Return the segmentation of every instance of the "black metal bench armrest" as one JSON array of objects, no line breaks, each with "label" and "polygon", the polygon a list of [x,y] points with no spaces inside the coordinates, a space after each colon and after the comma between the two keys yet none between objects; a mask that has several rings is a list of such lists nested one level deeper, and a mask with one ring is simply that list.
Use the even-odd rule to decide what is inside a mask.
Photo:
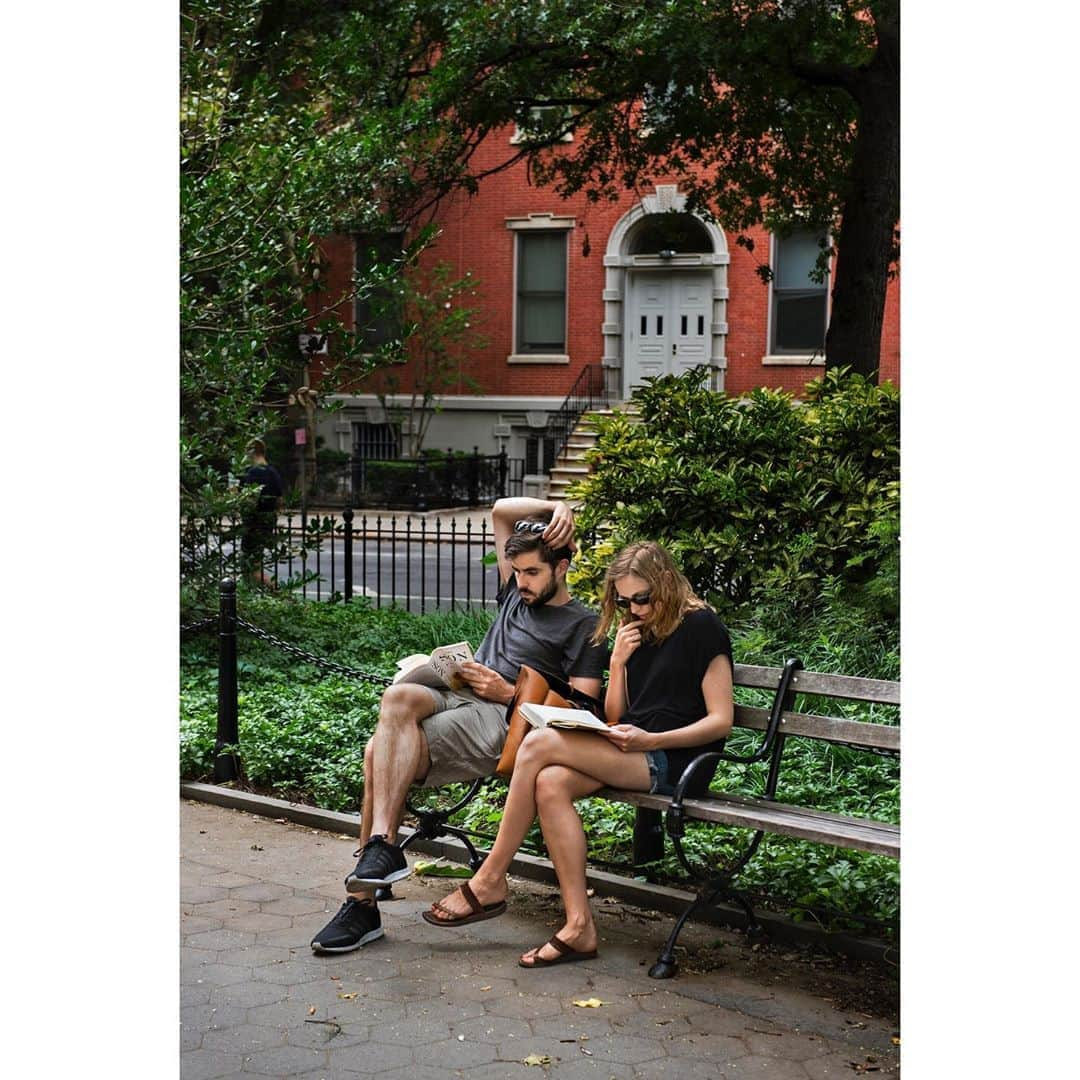
[{"label": "black metal bench armrest", "polygon": [[741,764],[747,764],[763,761],[769,754],[774,754],[768,786],[768,796],[771,797],[774,790],[779,761],[777,738],[784,711],[791,708],[794,700],[794,692],[791,684],[796,672],[802,669],[802,661],[797,658],[789,658],[785,663],[774,695],[769,721],[760,747],[752,755],[738,755],[725,751],[710,751],[700,754],[689,763],[679,779],[666,814],[666,826],[668,834],[674,839],[682,837],[685,831],[684,795],[698,769],[708,763],[721,760]]},{"label": "black metal bench armrest", "polygon": [[685,830],[683,800],[685,791],[698,768],[707,763],[720,760],[726,755],[716,751],[711,751],[700,754],[691,761],[684,770],[677,784],[665,816],[667,832],[673,839],[683,837]]},{"label": "black metal bench armrest", "polygon": [[[785,662],[772,703],[769,720],[760,747],[752,755],[737,755],[724,751],[720,752],[720,758],[731,763],[750,764],[762,761],[771,753],[781,724],[784,711],[792,708],[795,694],[790,685],[796,673],[804,667],[799,658],[790,658]],[[692,762],[688,769],[693,767],[696,762]]]}]

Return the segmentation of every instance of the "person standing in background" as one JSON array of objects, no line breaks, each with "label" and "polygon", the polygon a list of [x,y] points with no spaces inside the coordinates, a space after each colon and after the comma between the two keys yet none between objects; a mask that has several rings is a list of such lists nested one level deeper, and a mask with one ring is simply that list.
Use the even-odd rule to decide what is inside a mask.
[{"label": "person standing in background", "polygon": [[240,485],[260,485],[260,492],[255,506],[244,514],[241,541],[241,547],[245,569],[253,584],[273,586],[264,573],[263,554],[266,548],[272,546],[279,503],[284,490],[280,474],[267,460],[265,443],[259,439],[252,439],[247,446],[247,453],[250,464],[240,479]]}]

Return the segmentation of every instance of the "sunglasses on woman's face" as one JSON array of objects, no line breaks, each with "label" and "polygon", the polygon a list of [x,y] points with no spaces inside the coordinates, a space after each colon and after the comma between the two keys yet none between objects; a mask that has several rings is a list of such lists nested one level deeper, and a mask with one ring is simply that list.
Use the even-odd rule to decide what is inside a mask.
[{"label": "sunglasses on woman's face", "polygon": [[646,590],[629,597],[616,594],[614,604],[621,609],[628,609],[632,604],[638,606],[644,606],[650,603],[651,597],[651,590]]}]

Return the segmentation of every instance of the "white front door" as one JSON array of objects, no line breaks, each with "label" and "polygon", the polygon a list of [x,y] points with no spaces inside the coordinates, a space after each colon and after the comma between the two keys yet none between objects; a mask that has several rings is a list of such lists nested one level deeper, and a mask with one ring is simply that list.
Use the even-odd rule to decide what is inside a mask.
[{"label": "white front door", "polygon": [[647,272],[632,273],[626,310],[625,345],[625,394],[648,377],[681,373],[696,365],[709,362],[711,355],[712,274],[708,272]]}]

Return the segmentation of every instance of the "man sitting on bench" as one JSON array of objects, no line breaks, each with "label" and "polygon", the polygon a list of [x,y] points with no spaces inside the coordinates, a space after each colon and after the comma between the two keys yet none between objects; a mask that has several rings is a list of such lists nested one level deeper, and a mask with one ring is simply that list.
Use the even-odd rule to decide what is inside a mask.
[{"label": "man sitting on bench", "polygon": [[558,675],[585,693],[598,698],[607,655],[605,646],[592,643],[598,616],[570,595],[565,580],[573,550],[574,518],[566,503],[514,497],[497,501],[491,511],[500,579],[497,616],[477,650],[475,662],[463,666],[469,689],[441,691],[417,684],[394,684],[383,693],[377,726],[365,750],[365,781],[361,816],[359,862],[344,882],[348,897],[336,915],[310,942],[314,953],[347,953],[384,935],[374,891],[407,876],[411,870],[395,841],[410,784],[432,787],[494,774],[507,733],[506,711],[521,664]]}]

